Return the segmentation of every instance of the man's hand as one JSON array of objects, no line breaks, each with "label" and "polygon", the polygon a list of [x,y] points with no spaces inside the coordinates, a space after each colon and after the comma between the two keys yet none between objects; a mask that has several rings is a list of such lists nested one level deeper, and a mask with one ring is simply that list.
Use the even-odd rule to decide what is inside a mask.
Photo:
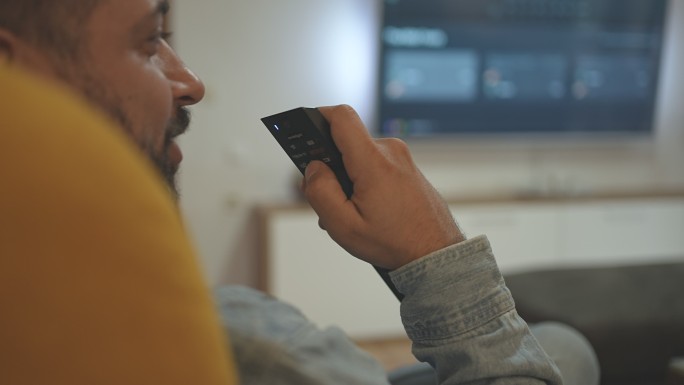
[{"label": "man's hand", "polygon": [[354,193],[348,201],[332,171],[323,163],[315,160],[307,167],[302,189],[307,199],[319,217],[319,224],[339,244],[353,255],[374,265],[389,269],[395,269],[432,252],[465,240],[453,218],[444,200],[416,167],[405,143],[397,139],[373,139],[354,110],[348,106],[318,108],[330,123],[332,136],[342,155],[345,167],[354,185]]}]

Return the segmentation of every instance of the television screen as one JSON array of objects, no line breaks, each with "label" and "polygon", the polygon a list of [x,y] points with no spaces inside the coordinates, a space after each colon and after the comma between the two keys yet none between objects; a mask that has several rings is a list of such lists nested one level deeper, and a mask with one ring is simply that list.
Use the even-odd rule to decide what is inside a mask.
[{"label": "television screen", "polygon": [[485,135],[514,134],[575,134],[614,133],[647,134],[652,132],[667,0],[384,0],[380,56],[378,132],[381,136],[416,137],[433,137],[454,134]]}]

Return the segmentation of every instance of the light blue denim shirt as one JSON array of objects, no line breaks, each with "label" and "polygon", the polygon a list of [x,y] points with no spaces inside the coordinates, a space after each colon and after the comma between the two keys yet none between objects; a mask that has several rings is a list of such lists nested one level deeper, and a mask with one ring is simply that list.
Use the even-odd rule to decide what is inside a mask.
[{"label": "light blue denim shirt", "polygon": [[[408,336],[413,340],[413,355],[435,367],[440,384],[562,384],[561,378],[557,368],[532,335],[527,325],[516,313],[513,300],[498,269],[486,237],[477,237],[426,256],[392,272],[392,280],[405,297],[401,305],[401,317]],[[376,361],[360,349],[338,328],[318,329],[296,309],[264,294],[244,287],[226,286],[216,290],[216,298],[224,325],[228,329],[243,384],[329,384],[362,385],[387,384],[387,375]]]}]

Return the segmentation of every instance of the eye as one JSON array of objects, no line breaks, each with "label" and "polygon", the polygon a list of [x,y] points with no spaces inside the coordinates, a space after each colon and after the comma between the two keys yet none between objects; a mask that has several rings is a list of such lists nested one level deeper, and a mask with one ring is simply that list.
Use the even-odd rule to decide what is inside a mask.
[{"label": "eye", "polygon": [[154,43],[158,43],[162,41],[162,40],[166,41],[172,36],[172,32],[166,31],[158,31],[148,38],[148,42]]},{"label": "eye", "polygon": [[158,31],[152,35],[145,41],[144,50],[147,55],[152,56],[156,55],[158,51],[159,46],[162,42],[167,41],[172,36],[172,32],[162,31]]},{"label": "eye", "polygon": [[160,33],[159,38],[163,40],[168,42],[168,40],[172,37],[173,33],[174,32],[169,31],[165,31]]}]

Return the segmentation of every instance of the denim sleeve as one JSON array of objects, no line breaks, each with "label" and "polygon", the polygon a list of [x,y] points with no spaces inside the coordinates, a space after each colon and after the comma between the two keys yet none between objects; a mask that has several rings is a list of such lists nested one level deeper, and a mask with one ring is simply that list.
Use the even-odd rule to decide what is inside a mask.
[{"label": "denim sleeve", "polygon": [[487,238],[481,236],[441,250],[391,272],[392,280],[405,297],[401,305],[401,318],[407,333],[413,342],[413,354],[421,361],[427,362],[436,369],[440,384],[561,384],[562,380],[556,366],[539,345],[529,330],[527,324],[516,313],[514,302],[498,269]]},{"label": "denim sleeve", "polygon": [[380,364],[367,353],[358,348],[342,330],[336,327],[320,329],[306,318],[298,309],[265,294],[248,288],[236,286],[225,286],[215,290],[215,298],[223,324],[229,334],[229,341],[234,352],[236,363],[242,384],[297,385],[387,385],[386,373]]}]

